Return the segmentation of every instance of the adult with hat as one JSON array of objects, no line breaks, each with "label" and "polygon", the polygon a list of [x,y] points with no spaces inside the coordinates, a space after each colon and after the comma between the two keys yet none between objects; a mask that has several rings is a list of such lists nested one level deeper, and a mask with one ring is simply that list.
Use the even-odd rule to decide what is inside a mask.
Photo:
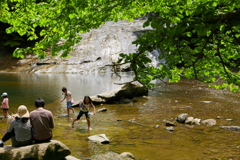
[{"label": "adult with hat", "polygon": [[26,106],[22,105],[18,107],[18,111],[15,116],[15,117],[11,122],[8,128],[6,133],[0,141],[0,147],[3,147],[5,142],[11,138],[13,147],[18,147],[32,144],[32,140],[31,127],[29,116],[29,112]]}]

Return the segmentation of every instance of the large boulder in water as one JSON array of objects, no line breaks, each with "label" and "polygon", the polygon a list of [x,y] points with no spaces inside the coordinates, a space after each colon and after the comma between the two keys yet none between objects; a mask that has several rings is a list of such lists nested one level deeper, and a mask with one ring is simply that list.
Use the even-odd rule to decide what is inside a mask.
[{"label": "large boulder in water", "polygon": [[114,90],[105,92],[94,96],[91,96],[91,100],[92,99],[94,103],[116,103],[122,100],[123,99],[132,99],[132,98],[141,96],[148,95],[148,90],[146,87],[139,83],[135,82],[130,82]]},{"label": "large boulder in water", "polygon": [[0,160],[61,160],[66,158],[64,157],[66,157],[71,154],[71,153],[68,147],[61,142],[56,140],[51,140],[51,142],[45,143],[34,144],[26,146],[19,147],[5,146],[1,148],[0,149]]}]

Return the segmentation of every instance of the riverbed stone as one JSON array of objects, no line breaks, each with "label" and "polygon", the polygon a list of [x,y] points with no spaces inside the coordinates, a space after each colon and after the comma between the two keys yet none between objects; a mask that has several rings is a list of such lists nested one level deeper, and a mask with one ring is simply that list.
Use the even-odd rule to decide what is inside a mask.
[{"label": "riverbed stone", "polygon": [[122,86],[117,88],[117,89],[110,91],[105,92],[94,96],[91,96],[92,101],[96,104],[101,103],[117,103],[121,101],[121,99],[127,99],[125,98],[132,99],[135,97],[144,96],[148,95],[148,89],[144,86],[141,84],[137,82],[129,82]]},{"label": "riverbed stone", "polygon": [[207,126],[211,126],[216,125],[216,120],[214,119],[205,119],[207,120],[203,120],[202,123],[203,124]]},{"label": "riverbed stone", "polygon": [[45,143],[34,144],[26,146],[18,147],[13,147],[9,145],[0,148],[0,160],[24,160],[22,159],[31,160],[61,160],[65,158],[67,156],[71,154],[71,153],[68,147],[61,142],[56,140],[51,140],[51,142]]},{"label": "riverbed stone", "polygon": [[109,140],[105,134],[99,134],[97,135],[89,136],[88,139],[89,140],[93,142],[99,143],[102,144],[109,144],[110,141]]},{"label": "riverbed stone", "polygon": [[68,157],[64,157],[66,158],[62,160],[81,160],[77,158],[72,156],[66,156]]},{"label": "riverbed stone", "polygon": [[176,117],[176,121],[180,123],[184,123],[186,119],[188,116],[188,114],[187,113],[183,113],[181,114]]},{"label": "riverbed stone", "polygon": [[103,112],[107,111],[107,108],[100,108],[102,109],[98,109],[97,112]]},{"label": "riverbed stone", "polygon": [[164,122],[166,126],[176,126],[176,124],[174,122],[166,120],[163,120],[163,122]]},{"label": "riverbed stone", "polygon": [[192,124],[194,119],[194,117],[187,117],[185,121],[185,124]]},{"label": "riverbed stone", "polygon": [[127,152],[129,153],[124,152],[121,154],[120,154],[113,152],[106,152],[108,153],[96,155],[91,158],[91,160],[131,160],[135,159],[133,155],[134,154]]},{"label": "riverbed stone", "polygon": [[120,154],[121,157],[126,158],[135,159],[134,155],[132,153],[128,152],[124,152]]},{"label": "riverbed stone", "polygon": [[171,125],[170,127],[167,127],[166,130],[172,132],[174,131],[174,129]]},{"label": "riverbed stone", "polygon": [[240,131],[240,126],[218,126],[221,128],[232,131]]}]

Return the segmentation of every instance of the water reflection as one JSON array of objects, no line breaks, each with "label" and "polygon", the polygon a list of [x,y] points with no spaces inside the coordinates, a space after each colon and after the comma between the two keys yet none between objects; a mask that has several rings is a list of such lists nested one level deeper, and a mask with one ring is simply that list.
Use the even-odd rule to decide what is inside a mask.
[{"label": "water reflection", "polygon": [[[79,74],[26,74],[21,73],[17,74],[0,74],[0,92],[7,92],[9,95],[11,109],[16,108],[23,103],[27,106],[32,106],[35,99],[39,97],[43,98],[46,102],[48,104],[58,100],[62,99],[62,93],[61,89],[63,86],[67,87],[69,91],[71,91],[75,101],[81,99],[85,95],[94,95],[103,92],[111,90],[119,86],[113,83],[120,83],[119,77],[111,74]],[[123,75],[121,82],[125,82],[129,80],[131,76],[127,75]]]}]

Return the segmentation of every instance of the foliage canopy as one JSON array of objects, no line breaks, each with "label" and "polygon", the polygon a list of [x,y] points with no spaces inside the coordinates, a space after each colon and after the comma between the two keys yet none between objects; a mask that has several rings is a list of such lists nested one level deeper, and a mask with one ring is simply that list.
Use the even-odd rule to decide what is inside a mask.
[{"label": "foliage canopy", "polygon": [[[134,42],[139,48],[136,53],[120,55],[119,63],[130,63],[131,67],[135,74],[135,79],[149,87],[153,87],[152,80],[168,77],[171,82],[179,82],[181,73],[188,78],[198,80],[220,89],[228,88],[233,91],[240,90],[240,74],[239,70],[240,52],[240,5],[239,0],[184,0],[180,1],[172,0],[101,0],[2,0],[0,3],[0,21],[11,25],[5,32],[10,33],[16,32],[22,35],[27,35],[30,40],[42,39],[36,43],[34,48],[24,48],[15,50],[14,57],[24,58],[24,53],[32,53],[36,54],[41,58],[46,56],[45,48],[51,48],[53,57],[61,51],[62,57],[67,57],[73,45],[81,40],[81,38],[78,33],[88,32],[91,28],[97,28],[107,20],[116,21],[120,19],[132,20],[135,18],[143,16],[147,13],[155,13],[144,23],[144,27],[151,26],[153,29],[145,33]],[[148,65],[151,61],[147,56],[148,53],[159,48],[164,50],[159,57],[160,60],[165,59],[167,63],[163,63],[156,67]],[[42,28],[38,36],[35,31],[38,26]],[[66,40],[62,45],[56,45],[62,38]]]}]

